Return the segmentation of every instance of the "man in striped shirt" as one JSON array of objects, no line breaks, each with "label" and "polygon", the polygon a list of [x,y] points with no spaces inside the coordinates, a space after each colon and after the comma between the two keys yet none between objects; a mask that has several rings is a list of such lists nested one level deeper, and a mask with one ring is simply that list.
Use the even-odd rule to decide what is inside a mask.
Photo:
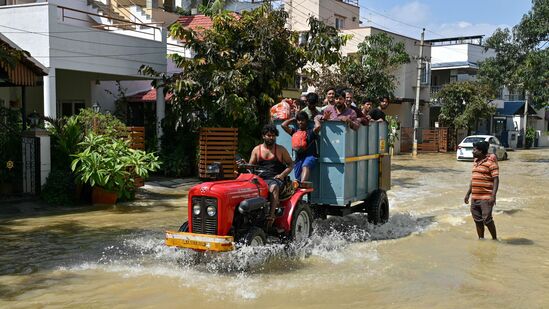
[{"label": "man in striped shirt", "polygon": [[496,202],[496,196],[499,184],[499,168],[496,160],[492,160],[488,155],[489,144],[485,141],[481,141],[473,144],[473,154],[474,160],[472,173],[472,177],[469,189],[464,199],[464,203],[468,204],[471,196],[471,213],[475,223],[477,232],[479,239],[484,239],[484,226],[486,225],[493,239],[497,241],[497,236],[495,224],[492,217],[492,209]]}]

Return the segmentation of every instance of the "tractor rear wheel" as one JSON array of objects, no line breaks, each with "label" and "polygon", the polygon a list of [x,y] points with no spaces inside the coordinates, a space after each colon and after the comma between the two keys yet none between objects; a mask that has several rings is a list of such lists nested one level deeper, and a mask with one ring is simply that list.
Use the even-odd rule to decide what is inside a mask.
[{"label": "tractor rear wheel", "polygon": [[313,217],[312,212],[308,204],[302,203],[304,202],[299,202],[295,209],[293,213],[291,224],[290,239],[293,241],[301,241],[307,239],[311,236],[313,227],[312,228]]},{"label": "tractor rear wheel", "polygon": [[368,215],[368,221],[375,224],[382,224],[387,222],[389,218],[389,204],[386,192],[381,189],[376,189],[366,201],[366,211]]}]

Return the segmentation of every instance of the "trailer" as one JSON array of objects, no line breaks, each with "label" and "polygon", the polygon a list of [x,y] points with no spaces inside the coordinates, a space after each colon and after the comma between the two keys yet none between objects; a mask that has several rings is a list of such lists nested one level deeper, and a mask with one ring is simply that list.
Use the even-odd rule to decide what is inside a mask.
[{"label": "trailer", "polygon": [[[368,212],[370,221],[377,223],[382,223],[388,220],[388,214],[389,206],[386,193],[390,188],[390,178],[391,158],[388,153],[388,126],[386,122],[374,122],[367,126],[362,126],[356,131],[351,129],[345,124],[339,121],[324,121],[322,125],[317,145],[319,156],[317,166],[313,169],[309,180],[314,190],[307,197],[312,209],[317,216],[336,215],[342,216],[355,212]],[[282,122],[277,120],[275,124],[280,133],[276,142],[289,150],[295,160],[295,153],[291,149],[291,136],[284,131],[281,126]],[[292,172],[291,176],[293,181],[294,177]]]}]

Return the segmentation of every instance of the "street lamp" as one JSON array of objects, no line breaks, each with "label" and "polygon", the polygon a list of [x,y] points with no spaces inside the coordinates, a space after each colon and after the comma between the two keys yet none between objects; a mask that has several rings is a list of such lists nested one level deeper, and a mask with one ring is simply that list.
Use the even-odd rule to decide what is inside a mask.
[{"label": "street lamp", "polygon": [[40,120],[40,115],[34,110],[33,112],[28,115],[28,120],[29,118],[31,128],[37,128],[39,124]]},{"label": "street lamp", "polygon": [[95,113],[99,113],[101,111],[101,107],[97,101],[92,105],[92,109]]}]

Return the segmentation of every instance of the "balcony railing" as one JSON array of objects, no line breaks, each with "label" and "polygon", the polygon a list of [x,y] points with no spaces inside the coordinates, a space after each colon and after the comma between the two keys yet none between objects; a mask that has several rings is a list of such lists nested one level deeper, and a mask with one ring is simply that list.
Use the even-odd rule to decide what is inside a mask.
[{"label": "balcony railing", "polygon": [[125,31],[134,32],[140,36],[148,37],[153,40],[157,40],[161,39],[161,28],[154,26],[158,23],[139,23],[94,13],[83,11],[62,6],[58,6],[60,13],[60,19],[62,22],[89,23],[88,16],[93,16],[100,20],[105,19],[109,21],[106,23],[102,23],[96,20],[94,24],[90,24],[91,27],[96,29],[108,31]]},{"label": "balcony railing", "polygon": [[432,97],[438,93],[442,88],[444,86],[438,86],[440,85],[435,86],[431,85],[430,88],[431,97]]}]

